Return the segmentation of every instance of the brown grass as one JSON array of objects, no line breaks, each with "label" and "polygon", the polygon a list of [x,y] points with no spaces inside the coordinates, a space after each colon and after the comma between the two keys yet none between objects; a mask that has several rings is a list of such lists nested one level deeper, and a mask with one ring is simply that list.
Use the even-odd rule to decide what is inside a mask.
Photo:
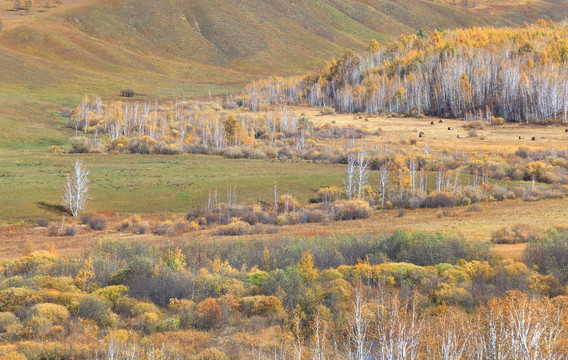
[{"label": "brown grass", "polygon": [[[380,136],[374,135],[367,138],[367,143],[370,148],[377,144],[383,145],[388,142],[395,144],[399,143],[401,139],[415,138],[417,133],[424,132],[423,137],[417,139],[417,149],[423,148],[424,144],[429,144],[432,149],[454,151],[457,146],[460,152],[463,148],[467,152],[488,151],[495,152],[496,150],[511,153],[517,150],[521,146],[526,146],[533,150],[544,148],[555,148],[563,149],[568,139],[568,135],[565,131],[565,127],[559,126],[528,125],[508,123],[503,126],[490,126],[477,130],[479,137],[470,137],[462,119],[443,119],[445,123],[438,123],[439,118],[426,117],[422,118],[373,116],[367,117],[368,121],[361,119],[354,120],[354,114],[321,115],[319,109],[300,106],[290,109],[298,118],[303,112],[317,127],[334,122],[332,126],[352,126],[369,130],[374,134],[378,129],[382,130]],[[531,137],[536,137],[536,141],[531,141]],[[454,128],[449,132],[448,127]],[[429,125],[433,121],[436,125]],[[519,141],[519,135],[523,138]]]},{"label": "brown grass", "polygon": [[[324,236],[334,234],[343,234],[390,233],[396,230],[417,231],[439,231],[463,235],[466,240],[475,241],[489,241],[492,232],[500,228],[521,222],[538,226],[544,228],[553,227],[568,216],[568,199],[551,199],[534,202],[525,202],[517,200],[481,204],[482,212],[471,212],[464,208],[457,208],[453,214],[439,218],[436,209],[426,209],[406,210],[405,217],[399,218],[397,209],[377,211],[368,219],[316,224],[288,225],[281,227],[279,234],[266,234],[248,235],[242,237],[277,237],[283,234],[300,237]],[[31,250],[47,250],[54,246],[58,254],[65,256],[74,256],[81,255],[103,238],[120,238],[133,241],[141,240],[159,243],[178,240],[190,236],[194,239],[204,241],[233,239],[225,236],[215,235],[215,229],[206,229],[169,237],[152,234],[137,235],[127,232],[119,232],[115,230],[97,231],[90,231],[87,226],[82,226],[76,237],[49,237],[45,228],[35,228],[11,226],[0,233],[0,260],[17,258]],[[519,259],[526,244],[500,245],[491,246],[496,254],[506,257]],[[108,229],[116,229],[124,218],[108,218]],[[143,218],[153,224],[160,222],[160,217]]]}]

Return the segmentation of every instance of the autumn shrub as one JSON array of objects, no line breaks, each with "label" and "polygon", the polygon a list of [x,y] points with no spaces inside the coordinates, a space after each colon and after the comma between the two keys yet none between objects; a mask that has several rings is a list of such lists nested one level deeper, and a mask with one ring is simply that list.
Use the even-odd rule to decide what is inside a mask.
[{"label": "autumn shrub", "polygon": [[218,327],[222,324],[223,320],[223,313],[221,308],[217,301],[213,298],[208,298],[197,304],[194,314],[194,324],[198,329],[207,330]]},{"label": "autumn shrub", "polygon": [[162,314],[154,312],[146,312],[139,315],[134,319],[134,328],[147,334],[155,332],[160,324],[162,320]]},{"label": "autumn shrub", "polygon": [[64,151],[61,147],[54,145],[52,145],[48,147],[48,153],[55,153],[59,154],[60,153],[64,153]]},{"label": "autumn shrub", "polygon": [[242,304],[241,308],[243,313],[248,316],[258,315],[268,317],[273,316],[279,313],[283,310],[282,302],[274,296],[269,296],[260,295],[256,296],[242,297]]},{"label": "autumn shrub", "polygon": [[250,234],[275,234],[279,232],[279,227],[277,226],[262,224],[256,224],[250,228]]},{"label": "autumn shrub", "polygon": [[[58,258],[53,253],[43,250],[35,251],[18,259],[4,263],[4,274],[13,276],[16,275],[32,277],[32,276],[45,275],[50,275],[58,264]],[[10,286],[18,286],[13,284]]]},{"label": "autumn shrub", "polygon": [[248,234],[250,231],[251,227],[248,222],[240,221],[235,221],[230,223],[226,225],[221,226],[216,229],[216,235],[232,236],[236,236]]},{"label": "autumn shrub", "polygon": [[141,299],[146,299],[160,306],[167,306],[171,298],[190,298],[196,285],[196,280],[190,272],[175,271],[171,269],[166,265],[157,265],[155,256],[153,259],[148,258],[131,267],[126,272],[122,281],[118,278],[114,282],[128,286],[130,291],[130,296]]},{"label": "autumn shrub", "polygon": [[173,227],[173,222],[171,221],[163,221],[156,225],[156,226],[153,231],[154,234],[161,235],[166,235],[171,228]]},{"label": "autumn shrub", "polygon": [[110,326],[114,324],[116,320],[111,311],[111,307],[112,303],[108,300],[101,296],[95,295],[86,295],[80,302],[78,308],[78,316],[84,319],[89,319],[95,321],[98,325],[103,327]]},{"label": "autumn shrub", "polygon": [[100,296],[110,301],[114,304],[128,292],[128,288],[123,285],[113,285],[98,289],[91,294],[95,295]]},{"label": "autumn shrub", "polygon": [[202,351],[198,354],[198,358],[200,359],[207,360],[226,360],[231,358],[224,352],[216,348],[209,348]]},{"label": "autumn shrub", "polygon": [[250,157],[253,159],[267,159],[268,157],[268,156],[265,152],[260,149],[254,148],[250,153]]},{"label": "autumn shrub", "polygon": [[43,227],[45,228],[49,227],[50,222],[49,221],[49,220],[45,218],[41,218],[36,221],[36,225],[39,227]]},{"label": "autumn shrub", "polygon": [[142,154],[150,154],[155,152],[155,146],[157,141],[153,139],[148,136],[144,136],[139,139],[134,139],[128,143],[128,147],[129,151],[133,153]]},{"label": "autumn shrub", "polygon": [[179,320],[179,327],[183,329],[189,329],[193,324],[193,315],[195,308],[196,304],[192,301],[187,299],[175,299],[171,298],[167,308],[176,315]]},{"label": "autumn shrub", "polygon": [[407,190],[407,191],[398,192],[390,197],[390,202],[392,207],[397,208],[409,208],[414,209],[424,207],[426,199],[426,194],[422,192],[419,192]]},{"label": "autumn shrub", "polygon": [[167,155],[175,155],[180,154],[184,152],[184,150],[181,144],[177,143],[168,143],[160,141],[159,141],[154,145],[154,150],[156,154]]},{"label": "autumn shrub", "polygon": [[150,227],[149,223],[146,221],[142,221],[132,224],[132,232],[136,234],[145,234],[149,231]]},{"label": "autumn shrub", "polygon": [[564,191],[560,189],[546,189],[542,191],[541,196],[544,199],[559,199],[564,197],[565,195]]},{"label": "autumn shrub", "polygon": [[259,216],[255,211],[251,210],[246,210],[248,211],[239,214],[241,220],[249,224],[250,225],[255,225],[260,222],[260,218]]},{"label": "autumn shrub", "polygon": [[524,146],[521,146],[516,150],[515,155],[521,158],[525,158],[524,159],[528,158],[530,154],[530,150],[527,146],[523,145]]},{"label": "autumn shrub", "polygon": [[492,232],[491,239],[491,243],[502,244],[509,244],[524,243],[536,240],[539,236],[540,230],[535,228],[536,227],[526,224],[511,225],[513,226],[504,227],[496,231]]},{"label": "autumn shrub", "polygon": [[441,191],[435,191],[430,193],[426,199],[425,205],[430,208],[447,207],[452,207],[458,205],[458,199],[453,193]]},{"label": "autumn shrub", "polygon": [[162,320],[159,323],[156,329],[157,331],[164,332],[169,332],[178,331],[180,328],[180,319],[177,317],[167,317]]},{"label": "autumn shrub", "polygon": [[471,307],[473,305],[474,301],[473,297],[466,289],[458,287],[451,286],[447,284],[443,284],[441,287],[434,292],[434,296],[437,302],[441,304],[456,305],[467,307]]},{"label": "autumn shrub", "polygon": [[304,208],[299,210],[296,214],[296,219],[294,223],[318,223],[323,222],[326,218],[326,211],[318,209],[308,208]]},{"label": "autumn shrub", "polygon": [[514,193],[510,191],[506,188],[498,185],[494,185],[488,188],[491,195],[495,200],[500,201],[513,198],[514,197]]},{"label": "autumn shrub", "polygon": [[91,229],[96,231],[100,231],[105,230],[107,226],[106,219],[105,217],[100,215],[95,215],[97,216],[93,216],[89,219],[88,224]]},{"label": "autumn shrub", "polygon": [[51,323],[56,325],[61,324],[67,320],[70,316],[69,312],[66,307],[57,304],[49,303],[41,303],[34,305],[31,309],[31,314],[33,315],[40,316],[46,318],[51,321]]},{"label": "autumn shrub", "polygon": [[88,213],[84,213],[79,216],[79,221],[80,219],[81,224],[86,225],[87,225],[92,218],[93,216],[93,214]]},{"label": "autumn shrub", "polygon": [[130,88],[124,88],[120,90],[120,93],[123,98],[124,97],[130,98],[134,96],[135,94],[135,93],[134,89]]},{"label": "autumn shrub", "polygon": [[15,328],[16,327],[20,325],[20,321],[18,317],[14,314],[12,312],[4,311],[5,312],[0,312],[0,333],[5,333],[9,332]]},{"label": "autumn shrub", "polygon": [[68,224],[64,226],[63,230],[62,235],[71,237],[75,236],[78,232],[78,226],[75,224]]},{"label": "autumn shrub", "polygon": [[325,106],[320,110],[321,115],[335,115],[336,111],[332,108],[333,107]]},{"label": "autumn shrub", "polygon": [[466,123],[465,128],[468,129],[484,129],[485,127],[485,122],[484,122],[480,120],[474,120]]},{"label": "autumn shrub", "polygon": [[362,219],[367,218],[372,215],[372,210],[368,202],[361,200],[343,200],[332,203],[333,216],[335,220],[345,220]]},{"label": "autumn shrub", "polygon": [[91,145],[90,140],[86,137],[75,137],[71,139],[70,138],[69,145],[70,143],[69,153],[85,153],[89,152]]},{"label": "autumn shrub", "polygon": [[504,118],[500,117],[495,117],[497,118],[493,118],[491,124],[493,125],[500,126],[505,125],[506,121]]},{"label": "autumn shrub", "polygon": [[491,199],[491,195],[479,187],[467,186],[463,187],[459,193],[459,205],[467,206],[468,202],[472,204],[478,203],[483,201],[487,201]]},{"label": "autumn shrub", "polygon": [[568,231],[560,230],[555,230],[549,232],[533,241],[528,243],[527,247],[524,254],[524,262],[530,267],[536,267],[540,273],[553,275],[556,278],[563,284],[568,284]]},{"label": "autumn shrub", "polygon": [[315,196],[312,200],[314,202],[321,202],[328,203],[333,202],[340,199],[342,195],[342,191],[337,187],[333,186],[335,187],[326,187],[318,189]]},{"label": "autumn shrub", "polygon": [[[179,218],[174,221],[172,228],[171,226],[170,228],[170,232],[168,235],[177,235],[181,234],[187,230],[189,229],[191,224],[188,224],[183,218]],[[198,227],[196,223],[194,223],[193,228],[195,231]]]},{"label": "autumn shrub", "polygon": [[440,264],[441,263],[454,263],[461,259],[486,259],[489,255],[489,249],[488,244],[479,243],[472,247],[463,239],[453,236],[447,236],[440,233],[419,232],[409,233],[398,231],[392,235],[382,238],[378,243],[375,251],[379,251],[387,256],[391,261],[402,262],[407,262],[423,266]]},{"label": "autumn shrub", "polygon": [[240,146],[235,146],[225,149],[223,155],[228,158],[234,158],[232,159],[242,158],[246,158],[249,156],[249,152],[247,148]]}]

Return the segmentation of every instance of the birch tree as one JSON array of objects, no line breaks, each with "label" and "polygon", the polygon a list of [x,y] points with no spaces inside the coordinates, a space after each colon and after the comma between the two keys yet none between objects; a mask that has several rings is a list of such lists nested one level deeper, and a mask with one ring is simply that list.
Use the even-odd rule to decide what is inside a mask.
[{"label": "birch tree", "polygon": [[363,188],[368,184],[369,172],[368,167],[369,169],[369,162],[367,158],[365,150],[359,150],[357,154],[357,171],[356,175],[357,195],[358,198],[361,199],[362,193]]},{"label": "birch tree", "polygon": [[86,208],[89,198],[89,189],[88,185],[89,181],[88,177],[89,171],[83,164],[82,160],[77,160],[73,166],[73,174],[68,174],[64,188],[64,193],[62,198],[64,206],[75,218],[80,211]]},{"label": "birch tree", "polygon": [[349,153],[347,160],[347,167],[346,172],[347,170],[346,176],[343,181],[344,187],[347,193],[349,200],[353,199],[355,183],[355,171],[356,159],[354,153]]},{"label": "birch tree", "polygon": [[349,328],[348,332],[350,343],[354,344],[355,350],[353,358],[356,360],[362,360],[366,359],[369,353],[367,342],[368,334],[370,323],[366,313],[366,302],[364,298],[363,290],[360,284],[355,291],[355,298],[352,304],[352,311],[349,321]]},{"label": "birch tree", "polygon": [[388,172],[388,168],[387,164],[383,164],[378,171],[379,175],[379,182],[381,197],[381,206],[384,206],[385,204],[386,193],[388,184],[390,180],[390,176]]}]

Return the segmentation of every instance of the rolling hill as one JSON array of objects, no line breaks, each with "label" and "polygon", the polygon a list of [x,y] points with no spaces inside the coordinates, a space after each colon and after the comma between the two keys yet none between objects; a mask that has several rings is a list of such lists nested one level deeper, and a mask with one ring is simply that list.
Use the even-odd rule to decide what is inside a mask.
[{"label": "rolling hill", "polygon": [[14,11],[12,1],[0,1],[0,15],[4,25],[0,33],[0,148],[36,148],[66,142],[68,135],[58,114],[62,106],[77,104],[82,94],[101,94],[106,97],[116,96],[121,88],[134,88],[140,97],[157,98],[188,97],[237,91],[248,82],[261,76],[302,74],[314,68],[321,60],[340,55],[348,47],[360,52],[372,38],[385,42],[402,34],[416,33],[418,29],[452,28],[478,25],[505,26],[533,22],[540,18],[562,20],[568,13],[568,3],[562,0],[542,0],[478,2],[475,9],[453,4],[449,1],[338,0],[69,0],[56,7],[54,2],[38,1],[30,12],[24,10]]}]

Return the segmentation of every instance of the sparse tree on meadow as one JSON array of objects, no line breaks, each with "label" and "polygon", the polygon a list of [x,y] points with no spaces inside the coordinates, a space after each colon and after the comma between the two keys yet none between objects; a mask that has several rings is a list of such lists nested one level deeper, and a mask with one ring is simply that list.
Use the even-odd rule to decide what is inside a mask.
[{"label": "sparse tree on meadow", "polygon": [[360,199],[362,195],[362,191],[364,187],[368,184],[369,172],[368,167],[369,169],[369,162],[366,155],[366,152],[360,149],[357,154],[357,172],[356,177],[357,193],[357,197]]},{"label": "sparse tree on meadow", "polygon": [[88,177],[89,171],[84,165],[81,160],[77,160],[73,167],[73,175],[69,174],[67,175],[67,179],[64,188],[64,193],[62,199],[64,205],[75,218],[81,210],[85,209],[89,198],[89,189],[88,185],[89,181]]},{"label": "sparse tree on meadow", "polygon": [[409,162],[409,167],[411,183],[411,190],[414,191],[415,189],[416,179],[418,168],[418,167],[417,163],[415,159],[411,159],[410,164]]},{"label": "sparse tree on meadow", "polygon": [[354,153],[349,153],[347,159],[347,167],[346,172],[347,170],[346,176],[343,181],[344,187],[347,193],[349,200],[352,200],[354,194],[355,178],[355,172],[356,158]]},{"label": "sparse tree on meadow", "polygon": [[385,204],[386,193],[388,184],[390,180],[390,176],[388,170],[388,166],[385,164],[383,164],[378,171],[379,175],[379,182],[381,197],[381,205],[384,206]]}]

